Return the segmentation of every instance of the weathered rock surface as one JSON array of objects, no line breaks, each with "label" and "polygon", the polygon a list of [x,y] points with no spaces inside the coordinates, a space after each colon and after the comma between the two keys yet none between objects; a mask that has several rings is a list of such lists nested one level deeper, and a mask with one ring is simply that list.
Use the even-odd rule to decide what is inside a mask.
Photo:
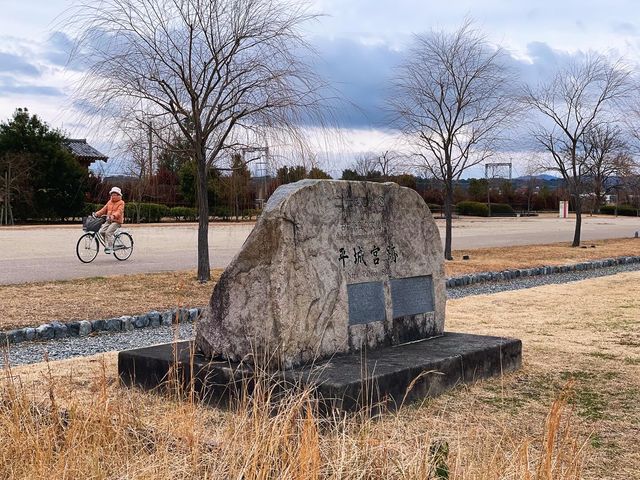
[{"label": "weathered rock surface", "polygon": [[392,184],[322,180],[306,180],[278,188],[271,197],[254,229],[215,287],[208,310],[197,323],[196,343],[208,357],[221,357],[234,361],[252,361],[255,355],[266,355],[273,364],[289,367],[333,355],[397,344],[442,334],[444,327],[445,305],[444,270],[439,232],[425,203],[415,191]]}]

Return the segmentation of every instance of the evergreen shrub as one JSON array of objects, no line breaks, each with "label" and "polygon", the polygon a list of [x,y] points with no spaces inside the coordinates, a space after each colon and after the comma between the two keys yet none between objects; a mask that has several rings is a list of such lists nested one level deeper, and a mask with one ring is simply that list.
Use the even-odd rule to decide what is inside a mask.
[{"label": "evergreen shrub", "polygon": [[[618,205],[617,210],[617,214],[623,216],[639,216],[639,210],[631,205],[624,204],[622,205]],[[616,211],[616,205],[605,205],[600,208],[600,213],[604,214],[615,215]]]},{"label": "evergreen shrub", "polygon": [[469,201],[462,201],[457,204],[456,207],[457,212],[459,215],[489,217],[489,210],[487,205],[483,203],[479,202]]},{"label": "evergreen shrub", "polygon": [[170,210],[166,205],[151,203],[125,202],[125,216],[126,222],[133,223],[137,223],[139,218],[140,223],[156,223],[160,222],[162,218],[170,215]]},{"label": "evergreen shrub", "polygon": [[515,216],[516,214],[513,208],[509,204],[495,203],[491,203],[491,207],[490,210],[492,215],[496,215]]},{"label": "evergreen shrub", "polygon": [[197,208],[185,207],[178,206],[170,208],[170,216],[175,218],[176,221],[195,221],[197,217]]}]

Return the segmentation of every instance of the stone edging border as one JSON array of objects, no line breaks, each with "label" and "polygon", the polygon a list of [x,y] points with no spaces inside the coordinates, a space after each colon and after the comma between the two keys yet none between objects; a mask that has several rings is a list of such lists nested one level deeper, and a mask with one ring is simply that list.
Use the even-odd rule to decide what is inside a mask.
[{"label": "stone edging border", "polygon": [[182,308],[166,310],[162,312],[154,311],[139,315],[131,316],[123,316],[114,318],[97,320],[82,320],[63,323],[56,321],[35,327],[27,327],[5,331],[0,331],[0,345],[14,344],[29,341],[45,341],[70,337],[85,337],[94,332],[109,332],[132,331],[139,328],[169,326],[175,323],[193,322],[200,316],[205,308]]},{"label": "stone edging border", "polygon": [[[44,341],[72,337],[82,337],[87,336],[93,332],[108,332],[131,331],[135,329],[150,327],[169,326],[174,323],[193,322],[203,313],[204,307],[172,309],[161,312],[153,311],[140,315],[130,316],[124,316],[100,320],[85,320],[62,323],[56,321],[35,327],[27,327],[5,331],[0,331],[0,345],[14,344],[29,341]],[[640,256],[626,256],[559,266],[547,266],[524,269],[515,269],[496,272],[482,272],[445,279],[447,288],[453,288],[482,283],[511,280],[517,278],[555,274],[597,269],[626,264],[640,263]]]},{"label": "stone edging border", "polygon": [[536,267],[525,269],[518,269],[506,270],[498,272],[483,272],[455,277],[446,278],[446,288],[452,288],[466,286],[474,284],[508,280],[524,277],[547,275],[597,269],[626,264],[640,263],[640,256],[625,256],[613,258],[583,262],[575,264],[556,266],[548,266]]}]

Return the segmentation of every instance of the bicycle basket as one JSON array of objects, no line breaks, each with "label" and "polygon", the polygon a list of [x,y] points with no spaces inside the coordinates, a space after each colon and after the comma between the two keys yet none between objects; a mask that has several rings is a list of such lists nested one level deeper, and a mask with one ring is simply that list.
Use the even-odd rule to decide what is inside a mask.
[{"label": "bicycle basket", "polygon": [[98,232],[101,227],[106,220],[103,218],[97,218],[90,216],[86,217],[83,217],[83,230],[89,232]]}]

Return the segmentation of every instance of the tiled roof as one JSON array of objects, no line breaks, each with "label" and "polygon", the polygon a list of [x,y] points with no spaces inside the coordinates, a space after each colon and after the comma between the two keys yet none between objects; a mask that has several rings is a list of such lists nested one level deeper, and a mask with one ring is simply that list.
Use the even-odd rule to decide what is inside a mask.
[{"label": "tiled roof", "polygon": [[68,139],[66,144],[69,149],[73,155],[79,158],[86,159],[91,159],[92,161],[101,160],[107,161],[108,157],[98,151],[87,143],[86,139]]}]

